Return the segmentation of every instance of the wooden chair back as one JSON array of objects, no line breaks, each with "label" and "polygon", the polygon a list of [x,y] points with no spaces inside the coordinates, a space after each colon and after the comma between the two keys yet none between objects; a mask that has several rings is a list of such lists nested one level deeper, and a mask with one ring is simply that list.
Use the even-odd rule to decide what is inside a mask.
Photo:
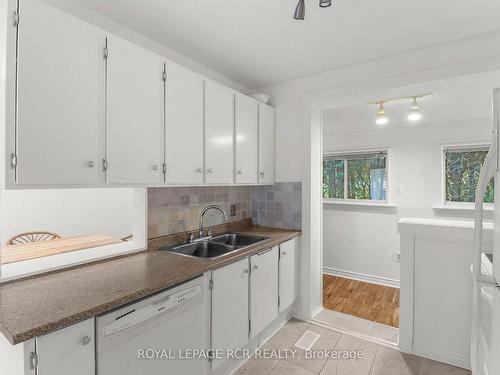
[{"label": "wooden chair back", "polygon": [[32,232],[27,232],[19,234],[11,238],[7,241],[7,245],[16,245],[29,243],[43,241],[60,238],[60,235],[52,232],[42,231],[34,231]]}]

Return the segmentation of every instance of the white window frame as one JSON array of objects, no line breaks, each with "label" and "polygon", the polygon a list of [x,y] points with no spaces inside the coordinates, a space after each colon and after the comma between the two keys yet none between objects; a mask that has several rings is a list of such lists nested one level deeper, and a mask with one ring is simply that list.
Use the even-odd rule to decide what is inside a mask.
[{"label": "white window frame", "polygon": [[326,156],[327,157],[358,155],[382,153],[386,154],[386,200],[356,199],[347,198],[347,192],[348,188],[347,183],[347,173],[348,171],[347,162],[344,162],[344,198],[323,198],[323,203],[328,203],[360,205],[372,205],[376,206],[380,205],[387,206],[393,206],[389,203],[392,197],[391,192],[391,171],[392,165],[391,152],[391,148],[387,147],[386,148],[366,149],[361,149],[344,151],[326,152],[323,153],[322,164]]},{"label": "white window frame", "polygon": [[[486,149],[490,148],[493,144],[486,142],[478,142],[476,143],[445,144],[441,146],[441,174],[442,176],[441,181],[442,185],[441,190],[441,203],[443,207],[456,208],[473,209],[475,202],[462,202],[446,201],[446,152],[453,151],[470,151]],[[494,203],[483,203],[485,209],[494,209]]]}]

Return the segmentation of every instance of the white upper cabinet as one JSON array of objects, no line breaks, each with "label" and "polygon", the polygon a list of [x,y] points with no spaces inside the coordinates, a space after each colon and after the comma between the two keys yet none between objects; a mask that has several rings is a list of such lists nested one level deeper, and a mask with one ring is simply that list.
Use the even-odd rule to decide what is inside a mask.
[{"label": "white upper cabinet", "polygon": [[37,375],[95,375],[95,345],[94,320],[93,318],[40,337],[36,339],[36,350],[38,358],[38,366],[36,372]]},{"label": "white upper cabinet", "polygon": [[273,248],[250,257],[251,271],[250,297],[251,337],[254,337],[265,329],[278,315],[278,247]]},{"label": "white upper cabinet", "polygon": [[257,183],[258,167],[258,112],[259,114],[258,103],[253,99],[240,93],[236,93],[235,98],[235,183]]},{"label": "white upper cabinet", "polygon": [[167,95],[166,102],[167,109],[166,114],[166,184],[203,184],[203,152],[204,148],[203,139],[203,92],[204,84],[203,77],[174,63],[167,63],[167,70],[166,91]]},{"label": "white upper cabinet", "polygon": [[297,241],[294,239],[280,244],[279,247],[279,311],[281,312],[287,309],[295,301],[296,297],[296,245]]},{"label": "white upper cabinet", "polygon": [[107,182],[114,184],[157,184],[161,182],[163,175],[163,151],[165,87],[163,79],[164,60],[151,52],[127,41],[110,35],[107,42],[108,46],[107,71],[107,112],[106,135]]},{"label": "white upper cabinet", "polygon": [[[274,109],[234,90],[204,77],[139,46],[104,31],[41,0],[21,0],[19,4],[19,24],[12,25],[10,16],[4,48],[6,52],[4,61],[5,83],[1,88],[6,105],[4,137],[5,165],[0,183],[7,188],[65,188],[69,187],[186,185],[235,184],[274,184]],[[17,1],[8,0],[8,13],[16,13]]]},{"label": "white upper cabinet", "polygon": [[234,144],[233,140],[234,136],[234,91],[226,87],[211,81],[205,81],[205,182],[209,184],[222,184],[234,182]]},{"label": "white upper cabinet", "polygon": [[19,2],[22,22],[19,23],[18,48],[18,118],[16,134],[17,142],[17,183],[24,185],[85,185],[96,184],[105,178],[98,161],[103,157],[103,148],[100,142],[100,133],[103,129],[104,119],[104,64],[102,53],[104,42],[104,34],[98,29],[37,0]]},{"label": "white upper cabinet", "polygon": [[265,104],[259,104],[259,181],[257,182],[264,184],[274,184],[274,154],[275,150],[274,145],[275,128],[274,115],[274,108]]}]

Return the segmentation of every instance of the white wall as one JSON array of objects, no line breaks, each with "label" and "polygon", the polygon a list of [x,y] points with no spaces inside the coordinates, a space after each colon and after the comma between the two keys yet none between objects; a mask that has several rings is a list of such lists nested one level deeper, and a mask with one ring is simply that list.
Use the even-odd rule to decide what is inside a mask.
[{"label": "white wall", "polygon": [[298,306],[304,312],[304,317],[310,317],[309,312],[319,311],[322,305],[321,288],[321,275],[323,263],[322,219],[321,200],[318,192],[321,178],[321,168],[313,169],[313,163],[320,163],[322,144],[319,130],[322,126],[320,118],[322,110],[334,107],[339,107],[339,103],[349,101],[351,97],[376,92],[390,93],[395,92],[399,94],[409,87],[423,86],[456,77],[495,71],[500,65],[500,31],[445,44],[437,44],[428,48],[422,48],[406,53],[392,56],[282,83],[258,88],[271,96],[271,104],[276,107],[276,181],[303,181],[302,212],[303,216],[300,265],[301,283]]},{"label": "white wall", "polygon": [[423,121],[413,126],[406,119],[410,101],[388,103],[385,107],[391,123],[382,128],[373,124],[377,107],[361,104],[325,111],[323,116],[324,134],[324,152],[353,151],[367,149],[390,149],[389,170],[389,199],[398,208],[383,208],[324,205],[324,268],[334,272],[346,272],[353,275],[368,275],[381,282],[399,281],[399,263],[394,261],[394,253],[399,251],[399,235],[397,231],[398,217],[439,217],[472,218],[472,211],[456,211],[433,209],[433,206],[442,204],[442,146],[453,144],[488,143],[491,137],[491,92],[496,83],[464,85],[449,91],[436,92],[422,101]]},{"label": "white wall", "polygon": [[4,190],[0,192],[0,212],[1,220],[0,237],[2,248],[9,238],[19,233],[37,230],[46,230],[58,233],[62,236],[70,236],[92,234],[106,234],[120,238],[133,233],[133,189],[121,189],[109,188],[111,189],[21,190]]},{"label": "white wall", "polygon": [[367,210],[363,209],[335,208],[331,206],[325,206],[323,216],[324,233],[323,256],[323,264],[325,273],[368,281],[398,287],[400,278],[399,265],[393,258],[394,252],[399,251],[399,236],[397,232],[397,218],[393,209],[375,209]]},{"label": "white wall", "polygon": [[260,88],[256,90],[268,93],[271,97],[271,104],[276,106],[276,181],[298,181],[302,179],[301,163],[303,144],[303,136],[301,129],[306,126],[304,114],[307,110],[304,106],[305,98],[314,96],[314,100],[318,100],[346,96],[370,91],[428,82],[453,77],[495,70],[500,66],[500,31],[451,43],[420,49],[414,51],[319,74]]}]

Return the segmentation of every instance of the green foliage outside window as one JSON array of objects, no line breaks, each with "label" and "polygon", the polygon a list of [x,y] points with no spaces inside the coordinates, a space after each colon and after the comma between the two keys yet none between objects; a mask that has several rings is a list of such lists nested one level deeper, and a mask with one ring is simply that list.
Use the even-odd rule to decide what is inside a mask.
[{"label": "green foliage outside window", "polygon": [[[475,202],[475,193],[481,169],[487,154],[488,150],[470,150],[466,151],[456,150],[445,151],[445,178],[446,202]],[[487,187],[484,199],[485,203],[494,203],[494,182],[492,179]]]},{"label": "green foliage outside window", "polygon": [[[372,158],[348,160],[348,199],[368,199],[385,200],[385,164],[386,160],[385,157],[374,157]],[[374,171],[381,171],[383,178],[379,180],[375,181]]]},{"label": "green foliage outside window", "polygon": [[[325,156],[323,163],[323,197],[333,199],[386,200],[386,153],[376,153],[378,154],[336,156],[336,157]],[[347,191],[344,190],[347,185]]]},{"label": "green foliage outside window", "polygon": [[323,198],[331,198],[344,199],[344,160],[323,160]]}]

